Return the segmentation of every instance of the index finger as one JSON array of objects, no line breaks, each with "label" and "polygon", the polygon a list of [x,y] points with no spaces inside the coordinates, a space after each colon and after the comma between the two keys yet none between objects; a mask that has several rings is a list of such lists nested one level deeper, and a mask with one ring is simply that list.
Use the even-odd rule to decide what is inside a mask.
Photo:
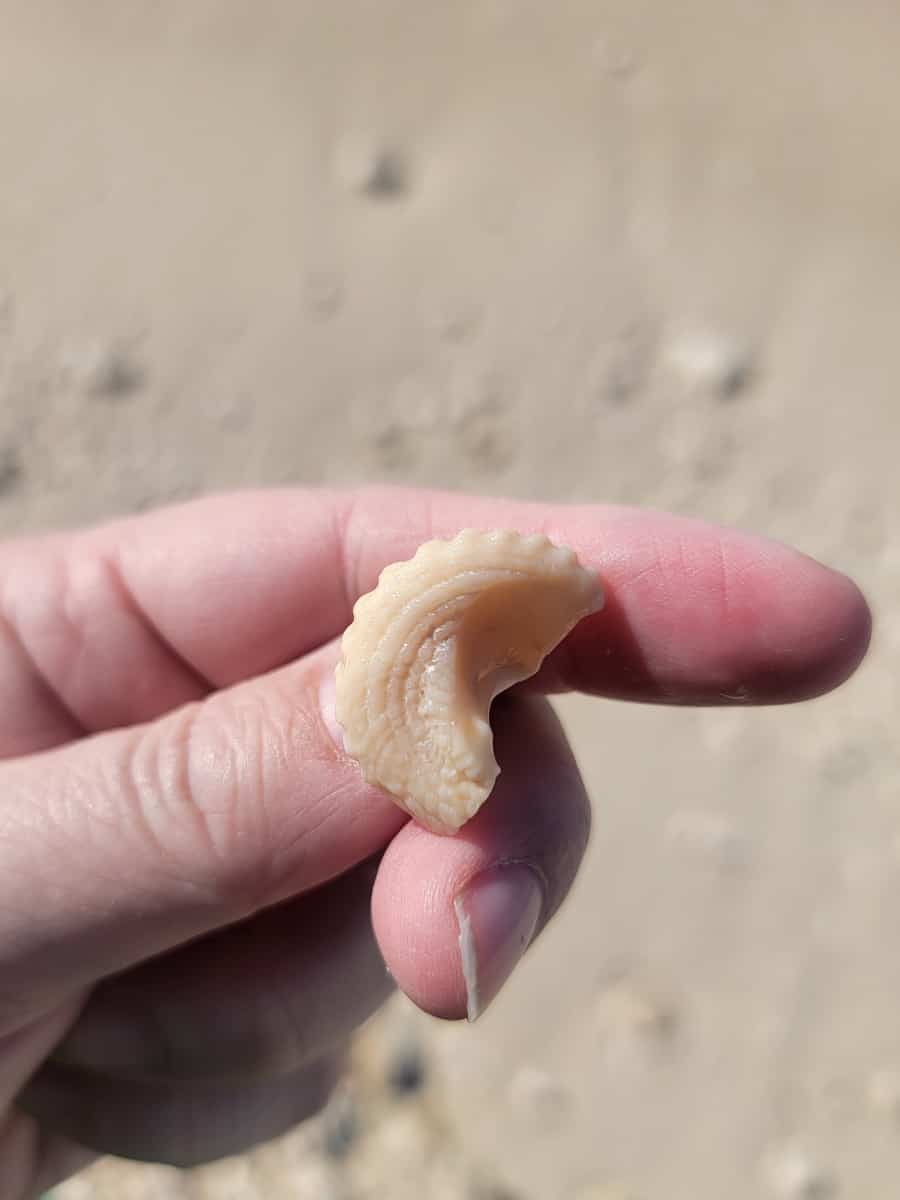
[{"label": "index finger", "polygon": [[604,611],[582,623],[544,666],[539,682],[553,691],[568,688],[633,700],[701,703],[778,702],[808,697],[835,686],[850,674],[865,653],[871,624],[865,600],[851,580],[778,543],[693,520],[623,507],[545,505],[403,489],[368,489],[347,492],[291,489],[216,496],[79,533],[10,544],[0,554],[4,604],[0,622],[0,692],[3,710],[15,724],[14,739],[0,726],[0,750],[19,753],[47,746],[79,732],[151,719],[201,694],[283,665],[340,634],[351,618],[354,599],[372,587],[386,563],[410,557],[420,543],[469,526],[543,532],[574,549],[585,566],[599,573],[607,597]]}]

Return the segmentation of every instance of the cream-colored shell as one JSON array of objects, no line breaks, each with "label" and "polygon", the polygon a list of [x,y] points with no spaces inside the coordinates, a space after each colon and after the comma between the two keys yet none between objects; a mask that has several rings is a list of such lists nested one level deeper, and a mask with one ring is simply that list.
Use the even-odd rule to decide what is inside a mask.
[{"label": "cream-colored shell", "polygon": [[454,833],[477,812],[490,793],[498,772],[488,718],[491,701],[500,691],[533,675],[547,655],[583,617],[602,607],[602,592],[596,577],[579,565],[573,550],[555,545],[543,535],[465,530],[449,541],[431,541],[420,546],[412,559],[385,567],[374,590],[359,599],[342,643],[342,658],[336,674],[336,711],[348,753],[358,761],[367,781],[386,790],[407,812],[435,833]]}]

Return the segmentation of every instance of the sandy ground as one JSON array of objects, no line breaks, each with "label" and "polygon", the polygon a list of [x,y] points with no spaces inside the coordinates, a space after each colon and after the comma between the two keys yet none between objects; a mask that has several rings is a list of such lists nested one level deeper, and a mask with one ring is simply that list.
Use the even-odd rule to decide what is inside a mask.
[{"label": "sandy ground", "polygon": [[[900,9],[889,0],[587,1],[435,0],[200,0],[164,5],[128,0],[0,0],[0,526],[5,534],[95,518],[222,486],[260,482],[414,481],[534,497],[635,502],[720,519],[791,541],[855,574],[871,596],[879,627],[869,664],[836,696],[788,711],[673,712],[567,699],[562,706],[596,801],[596,838],[575,895],[505,995],[476,1027],[437,1026],[395,1006],[360,1042],[354,1074],[326,1120],[244,1158],[187,1175],[108,1162],[59,1190],[60,1200],[430,1197],[456,1200],[749,1200],[771,1196],[896,1198],[900,1189],[900,824],[897,739],[900,587],[897,366],[900,262]],[[386,1084],[398,1040],[424,1057],[425,1087],[400,1097]]]}]

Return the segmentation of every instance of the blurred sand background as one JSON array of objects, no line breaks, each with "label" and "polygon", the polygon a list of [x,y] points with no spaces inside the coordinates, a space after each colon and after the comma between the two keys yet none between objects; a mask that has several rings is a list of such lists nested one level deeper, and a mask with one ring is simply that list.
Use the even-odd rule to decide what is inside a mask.
[{"label": "blurred sand background", "polygon": [[900,8],[890,0],[558,0],[379,0],[184,0],[0,0],[0,525],[4,534],[78,522],[234,484],[402,481],[547,498],[642,503],[722,520],[788,540],[856,575],[873,601],[879,628],[868,665],[837,695],[793,710],[676,712],[566,699],[562,706],[596,801],[595,841],[575,895],[505,994],[477,1027],[440,1026],[394,1004],[358,1044],[354,1073],[323,1120],[253,1154],[192,1173],[106,1162],[53,1194],[63,1200],[389,1200],[726,1200],[835,1196],[885,1200],[900,1196],[900,828],[898,742],[900,438]]}]

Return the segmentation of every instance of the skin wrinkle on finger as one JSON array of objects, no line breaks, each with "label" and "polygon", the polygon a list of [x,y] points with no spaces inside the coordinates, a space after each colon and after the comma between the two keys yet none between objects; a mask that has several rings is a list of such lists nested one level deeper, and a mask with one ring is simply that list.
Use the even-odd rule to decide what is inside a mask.
[{"label": "skin wrinkle on finger", "polygon": [[0,730],[0,759],[50,748],[83,735],[84,729],[62,702],[29,654],[13,623],[6,618],[0,600],[0,710],[4,715]]},{"label": "skin wrinkle on finger", "polygon": [[356,599],[360,594],[355,576],[355,564],[358,560],[358,553],[354,547],[354,522],[357,509],[357,494],[352,492],[347,495],[343,504],[336,500],[333,505],[333,534],[335,558],[335,574],[342,587],[341,601],[344,613],[352,614]]},{"label": "skin wrinkle on finger", "polygon": [[327,734],[331,739],[339,753],[345,756],[346,752],[343,730],[337,720],[336,715],[336,682],[334,673],[330,672],[323,676],[319,690],[319,707],[323,725]]},{"label": "skin wrinkle on finger", "polygon": [[[97,548],[85,555],[77,536],[72,541],[52,535],[41,548],[18,554],[14,543],[0,554],[0,567],[3,571],[3,610],[25,655],[80,735],[146,720],[208,694],[209,686],[182,660],[147,617],[125,583],[117,564],[117,547]],[[129,661],[140,660],[140,671],[129,671]]]},{"label": "skin wrinkle on finger", "polygon": [[[129,538],[123,533],[132,523],[122,520],[93,532],[97,541],[122,545],[122,577],[169,642],[206,679],[219,688],[276,668],[324,643],[335,634],[329,627],[334,615],[343,613],[347,587],[342,544],[333,544],[341,526],[340,513],[351,505],[353,493],[292,489],[219,496],[147,515],[138,526],[144,537]],[[170,580],[172,567],[179,566],[184,579],[194,579],[202,568],[198,588],[218,604],[227,594],[231,624],[237,619],[240,638],[225,640],[215,636],[216,622],[185,622],[185,614],[195,590],[159,589],[160,580]],[[176,542],[159,538],[169,518],[177,514],[187,518],[179,524],[183,537]],[[273,649],[272,628],[283,631],[286,639]],[[209,532],[215,531],[215,555],[209,555]],[[223,508],[233,508],[222,521],[217,518]]]},{"label": "skin wrinkle on finger", "polygon": [[146,633],[149,640],[157,642],[168,661],[170,669],[173,663],[184,675],[185,692],[193,690],[198,698],[209,694],[213,687],[212,683],[198,672],[179,652],[176,646],[166,640],[162,632],[141,606],[135,593],[128,587],[122,564],[122,545],[116,545],[105,558],[101,555],[98,560],[105,568],[111,594],[117,597],[122,610],[135,618],[136,622]]},{"label": "skin wrinkle on finger", "polygon": [[[78,765],[65,772],[65,787],[55,786],[51,774],[41,771],[30,791],[20,763],[10,764],[0,772],[8,801],[3,811],[18,824],[4,834],[2,856],[9,865],[0,879],[0,981],[0,1031],[15,1030],[22,1020],[51,1006],[69,986],[70,971],[78,984],[86,983],[105,970],[104,924],[114,925],[125,909],[154,911],[160,891],[172,896],[189,889],[196,904],[196,885],[178,876],[173,864],[161,856],[151,860],[153,868],[141,884],[132,868],[135,856],[146,852],[140,804],[122,806],[128,792],[127,776],[114,756],[102,761],[102,770],[88,778]],[[83,921],[86,936],[73,942],[66,930]],[[49,913],[57,912],[56,920],[41,920]],[[177,913],[173,902],[173,925],[177,931]]]},{"label": "skin wrinkle on finger", "polygon": [[288,671],[283,679],[264,680],[262,686],[219,693],[203,705],[194,705],[148,728],[132,757],[136,795],[147,798],[143,806],[145,828],[164,856],[177,862],[181,849],[172,843],[171,831],[194,832],[189,848],[189,861],[194,864],[197,844],[205,846],[207,882],[193,867],[192,885],[208,891],[213,902],[240,918],[264,906],[286,886],[278,861],[288,859],[294,872],[302,868],[297,851],[303,839],[312,838],[332,818],[347,787],[339,780],[319,788],[307,788],[307,803],[297,808],[298,830],[291,832],[292,811],[285,811],[284,792],[289,775],[301,764],[308,784],[322,756],[323,741],[318,735],[318,718],[309,712],[309,688],[290,686],[296,672]]}]

